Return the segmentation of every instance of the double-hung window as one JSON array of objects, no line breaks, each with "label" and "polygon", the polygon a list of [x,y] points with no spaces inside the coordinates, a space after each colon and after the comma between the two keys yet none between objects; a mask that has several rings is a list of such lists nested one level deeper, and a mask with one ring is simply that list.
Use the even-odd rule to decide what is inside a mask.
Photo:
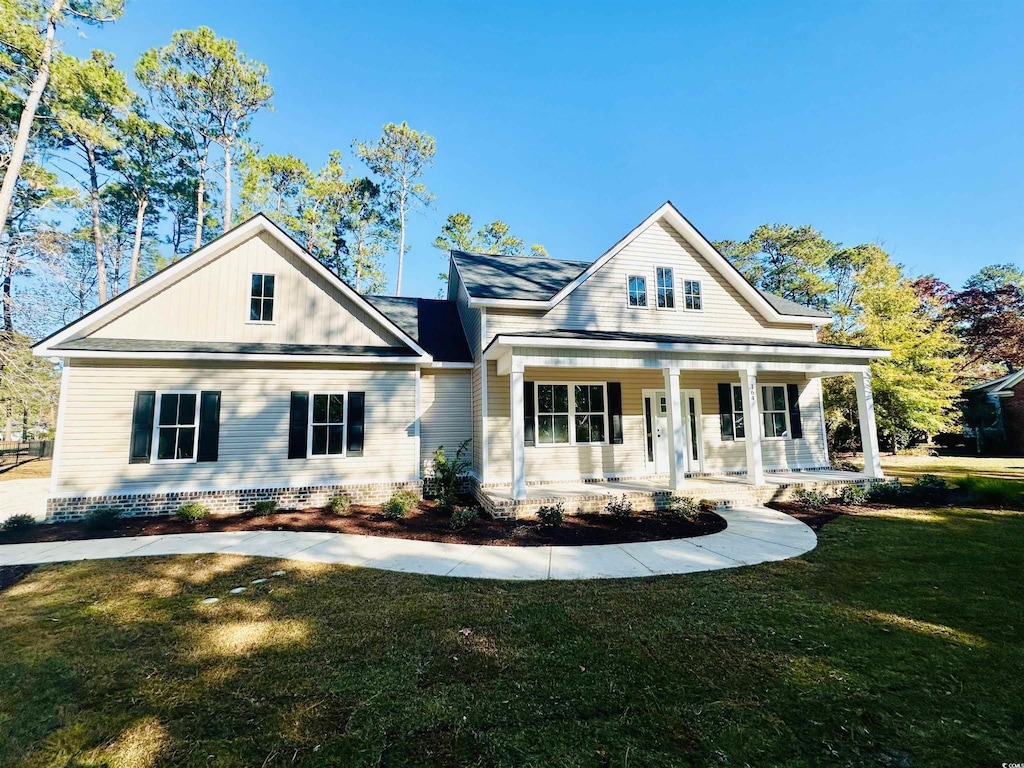
[{"label": "double-hung window", "polygon": [[628,306],[633,307],[647,307],[647,297],[646,278],[641,275],[632,275],[628,277]]},{"label": "double-hung window", "polygon": [[735,384],[732,387],[732,403],[733,415],[734,435],[735,439],[745,439],[745,434],[743,392],[742,386]]},{"label": "double-hung window", "polygon": [[198,437],[198,391],[169,391],[156,393],[156,421],[157,427],[154,442],[154,461],[163,462],[195,462]]},{"label": "double-hung window", "polygon": [[603,444],[607,438],[607,421],[605,384],[536,384],[536,441],[538,445]]},{"label": "double-hung window", "polygon": [[254,273],[251,279],[250,310],[249,321],[269,323],[273,321],[275,278],[273,274]]},{"label": "double-hung window", "polygon": [[686,280],[684,283],[684,295],[685,309],[690,310],[702,310],[702,298],[701,285],[700,281]]},{"label": "double-hung window", "polygon": [[309,413],[308,456],[343,456],[345,452],[346,400],[346,393],[312,393]]},{"label": "double-hung window", "polygon": [[672,268],[666,267],[656,267],[656,274],[657,296],[657,307],[663,309],[670,309],[675,307],[674,284],[674,273]]},{"label": "double-hung window", "polygon": [[787,398],[786,387],[781,385],[764,385],[760,387],[763,425],[763,436],[767,438],[789,438]]}]

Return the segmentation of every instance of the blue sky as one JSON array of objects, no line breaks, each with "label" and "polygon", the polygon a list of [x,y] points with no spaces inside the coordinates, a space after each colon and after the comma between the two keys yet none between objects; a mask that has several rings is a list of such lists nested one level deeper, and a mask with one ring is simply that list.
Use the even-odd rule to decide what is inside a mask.
[{"label": "blue sky", "polygon": [[1024,154],[1020,151],[1024,122],[1024,60],[1018,46],[1024,27],[1024,2],[634,3],[222,2],[130,0],[122,21],[68,42],[70,53],[98,47],[114,52],[121,67],[129,71],[141,50],[166,43],[175,29],[208,25],[269,66],[276,111],[258,116],[252,133],[267,152],[292,153],[319,167],[330,149],[341,148],[351,162],[350,140],[376,138],[383,122],[403,120],[437,137],[437,165],[424,180],[437,197],[432,209],[411,216],[404,295],[434,296],[444,260],[431,243],[448,213],[465,210],[479,224],[501,217],[528,243],[541,242],[554,257],[592,260],[668,198],[709,238],[743,238],[762,222],[809,223],[844,244],[878,241],[913,273],[934,273],[956,286],[985,263],[1023,261]]}]

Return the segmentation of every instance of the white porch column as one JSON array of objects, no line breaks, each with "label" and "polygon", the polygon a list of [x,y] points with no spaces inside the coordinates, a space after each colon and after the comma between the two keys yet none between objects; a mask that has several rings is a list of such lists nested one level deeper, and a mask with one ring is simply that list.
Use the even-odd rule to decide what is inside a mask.
[{"label": "white porch column", "polygon": [[752,368],[740,370],[740,381],[743,394],[743,409],[747,475],[747,482],[758,487],[765,484],[761,440],[761,419],[756,371]]},{"label": "white porch column", "polygon": [[520,500],[526,498],[525,464],[524,443],[524,391],[523,364],[513,359],[509,376],[510,386],[511,446],[511,478],[513,499]]},{"label": "white porch column", "polygon": [[853,374],[858,405],[859,424],[864,456],[865,473],[868,477],[877,478],[882,478],[883,474],[880,462],[871,383],[871,373],[869,367]]},{"label": "white porch column", "polygon": [[669,486],[671,490],[677,490],[683,487],[685,472],[685,440],[683,428],[679,370],[675,368],[665,368],[664,373],[669,429]]}]

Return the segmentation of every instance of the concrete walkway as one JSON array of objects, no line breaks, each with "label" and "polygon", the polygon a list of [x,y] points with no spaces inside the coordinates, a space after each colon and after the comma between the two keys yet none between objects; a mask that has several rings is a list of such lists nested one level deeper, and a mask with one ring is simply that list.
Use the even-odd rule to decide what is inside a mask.
[{"label": "concrete walkway", "polygon": [[729,525],[723,532],[696,538],[611,545],[526,547],[466,545],[372,536],[313,532],[280,532],[272,531],[178,534],[0,546],[0,565],[34,564],[129,557],[193,554],[233,554],[357,566],[412,573],[480,578],[524,580],[619,578],[680,574],[736,567],[792,558],[815,548],[816,536],[810,528],[790,516],[766,508],[730,509],[721,513]]},{"label": "concrete walkway", "polygon": [[50,478],[25,479],[5,481],[0,474],[0,523],[12,516],[18,514],[30,514],[38,520],[44,520],[46,511],[46,502],[49,491]]}]

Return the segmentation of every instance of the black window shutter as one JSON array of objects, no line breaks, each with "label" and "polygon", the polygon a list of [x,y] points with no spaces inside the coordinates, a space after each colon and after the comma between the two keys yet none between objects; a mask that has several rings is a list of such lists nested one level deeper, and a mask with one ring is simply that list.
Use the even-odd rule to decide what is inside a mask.
[{"label": "black window shutter", "polygon": [[615,382],[607,382],[607,393],[610,428],[610,442],[613,444],[623,444],[622,407],[621,383]]},{"label": "black window shutter", "polygon": [[799,390],[796,384],[791,383],[786,385],[790,422],[790,437],[796,439],[802,438],[802,430],[801,415],[799,403]]},{"label": "black window shutter", "polygon": [[723,441],[734,441],[733,408],[732,385],[728,383],[718,383],[719,410],[721,419],[721,437]]},{"label": "black window shutter", "polygon": [[365,394],[361,392],[349,392],[347,439],[347,456],[359,456],[363,455],[365,410]]},{"label": "black window shutter", "polygon": [[219,442],[220,403],[221,393],[217,391],[203,391],[201,395],[200,404],[199,428],[197,462],[214,462],[218,460]]},{"label": "black window shutter", "polygon": [[523,388],[524,386],[523,398],[524,406],[523,410],[524,426],[524,445],[536,445],[535,426],[535,389],[534,382],[530,381],[524,381]]},{"label": "black window shutter", "polygon": [[309,392],[292,392],[291,396],[288,447],[288,459],[303,459],[307,457],[307,439],[309,396]]},{"label": "black window shutter", "polygon": [[149,463],[151,454],[156,392],[152,391],[137,391],[135,395],[130,444],[130,458],[129,463]]}]

